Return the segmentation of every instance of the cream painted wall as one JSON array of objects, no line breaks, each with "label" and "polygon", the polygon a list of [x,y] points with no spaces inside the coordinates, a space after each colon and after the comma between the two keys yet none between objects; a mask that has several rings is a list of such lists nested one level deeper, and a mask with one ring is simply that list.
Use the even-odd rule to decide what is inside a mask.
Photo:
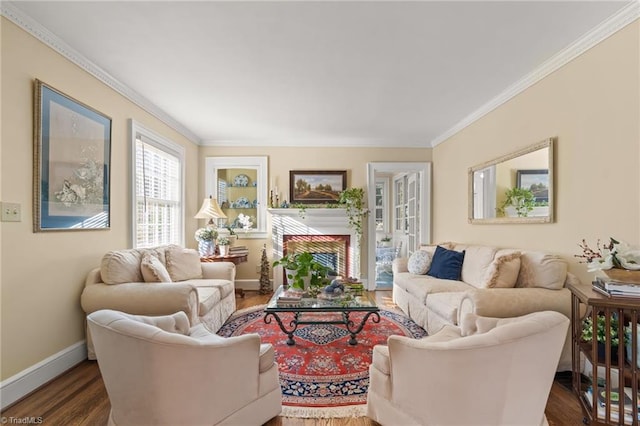
[{"label": "cream painted wall", "polygon": [[[1,26],[2,71],[1,82],[1,142],[0,195],[2,201],[21,203],[23,220],[18,223],[0,223],[1,329],[1,376],[3,380],[84,339],[83,314],[80,305],[80,296],[87,272],[97,266],[107,250],[130,247],[130,191],[128,118],[133,118],[148,128],[186,147],[186,185],[186,243],[195,248],[192,236],[197,225],[193,217],[198,206],[198,148],[185,138],[133,104],[7,20],[2,17]],[[32,233],[32,146],[33,82],[36,78],[110,116],[112,121],[111,180],[111,230],[37,233]]]},{"label": "cream painted wall", "polygon": [[[433,149],[434,177],[434,241],[448,240],[549,251],[563,255],[571,262],[570,270],[575,273],[586,283],[594,277],[572,256],[580,251],[576,244],[583,238],[595,244],[597,238],[607,239],[610,235],[637,245],[640,241],[640,23],[635,21],[516,97]],[[556,137],[556,222],[551,224],[472,225],[467,222],[467,168],[549,137]]]},{"label": "cream painted wall", "polygon": [[[431,148],[420,149],[412,148],[399,149],[379,148],[311,148],[289,147],[200,147],[200,198],[207,196],[204,192],[204,175],[205,171],[204,162],[206,157],[215,156],[268,156],[269,182],[273,181],[279,192],[289,200],[289,170],[347,170],[347,187],[366,187],[367,181],[366,170],[368,162],[384,162],[431,161]],[[259,274],[255,269],[260,263],[261,251],[263,244],[267,243],[267,254],[271,259],[271,237],[267,239],[241,239],[239,244],[246,245],[251,249],[248,262],[238,265],[237,272],[238,279],[259,279]],[[362,276],[366,276],[366,237],[363,241],[362,266]],[[267,229],[271,230],[270,217],[268,217]]]}]

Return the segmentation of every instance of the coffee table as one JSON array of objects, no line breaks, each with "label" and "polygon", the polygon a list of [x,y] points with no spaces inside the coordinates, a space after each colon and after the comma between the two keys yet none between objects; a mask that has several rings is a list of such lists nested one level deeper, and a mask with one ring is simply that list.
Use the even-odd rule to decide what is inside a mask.
[{"label": "coffee table", "polygon": [[[373,296],[368,292],[362,292],[357,295],[348,293],[338,297],[331,297],[320,295],[316,297],[308,297],[304,296],[297,302],[278,303],[278,299],[284,294],[285,290],[281,285],[275,292],[264,310],[265,314],[264,322],[270,324],[273,317],[283,332],[288,336],[287,345],[296,345],[293,336],[299,325],[320,324],[341,324],[345,326],[351,337],[348,342],[351,346],[357,344],[356,335],[361,332],[367,320],[371,317],[374,323],[380,323],[379,309]],[[342,320],[306,320],[302,318],[304,313],[341,313]],[[282,320],[279,313],[293,313],[295,318],[286,326]],[[364,316],[358,324],[354,323],[350,318],[350,314],[354,312],[365,312]]]}]

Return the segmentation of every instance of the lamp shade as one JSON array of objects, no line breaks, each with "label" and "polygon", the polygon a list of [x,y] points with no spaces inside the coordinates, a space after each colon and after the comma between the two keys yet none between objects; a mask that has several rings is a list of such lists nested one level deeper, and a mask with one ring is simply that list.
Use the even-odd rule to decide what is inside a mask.
[{"label": "lamp shade", "polygon": [[215,219],[222,218],[226,219],[227,217],[218,204],[216,199],[209,197],[204,200],[200,209],[194,218],[201,219]]}]

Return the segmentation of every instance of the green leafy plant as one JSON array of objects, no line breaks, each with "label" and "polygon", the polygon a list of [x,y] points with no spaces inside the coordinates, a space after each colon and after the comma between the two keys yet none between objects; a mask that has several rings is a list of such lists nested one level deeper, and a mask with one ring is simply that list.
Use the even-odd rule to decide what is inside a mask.
[{"label": "green leafy plant", "polygon": [[348,188],[340,193],[339,200],[340,204],[344,205],[349,222],[349,226],[352,227],[359,238],[362,236],[363,222],[368,213],[368,209],[365,208],[364,197],[365,193],[362,188]]},{"label": "green leafy plant", "polygon": [[288,280],[293,287],[304,289],[304,279],[310,276],[310,287],[318,287],[326,284],[328,268],[314,259],[312,254],[306,251],[297,253],[285,255],[280,259],[273,262],[273,266],[283,266],[286,271]]},{"label": "green leafy plant", "polygon": [[[598,314],[597,318],[595,330],[597,342],[604,344],[607,336],[606,329],[605,316]],[[618,326],[618,319],[612,316],[610,320],[609,335],[610,343],[612,347],[616,347],[619,345]],[[591,317],[589,316],[583,321],[582,340],[588,342],[592,341],[594,330]]]},{"label": "green leafy plant", "polygon": [[226,237],[219,237],[217,241],[218,245],[223,246],[229,245],[230,244],[230,240]]},{"label": "green leafy plant", "polygon": [[532,191],[528,189],[514,187],[505,192],[505,198],[498,210],[504,214],[506,207],[513,206],[515,209],[518,217],[527,217],[528,215],[533,209],[535,205],[535,197]]}]

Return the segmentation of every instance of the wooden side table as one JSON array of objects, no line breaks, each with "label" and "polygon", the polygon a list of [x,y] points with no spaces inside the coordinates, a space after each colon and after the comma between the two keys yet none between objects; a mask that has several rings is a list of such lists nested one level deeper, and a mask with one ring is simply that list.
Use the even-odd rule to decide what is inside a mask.
[{"label": "wooden side table", "polygon": [[[244,262],[247,262],[248,258],[248,254],[229,254],[224,256],[218,255],[209,256],[205,257],[201,257],[201,262],[231,262],[237,265]],[[241,296],[239,297],[244,298],[244,289],[235,288],[235,294]]]}]

